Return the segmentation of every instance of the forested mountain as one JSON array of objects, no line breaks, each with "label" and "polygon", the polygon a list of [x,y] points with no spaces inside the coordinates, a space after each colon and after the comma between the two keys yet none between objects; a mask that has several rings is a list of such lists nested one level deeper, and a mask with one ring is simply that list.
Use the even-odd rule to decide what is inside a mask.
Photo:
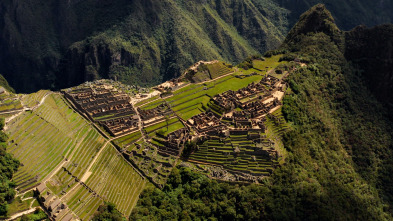
[{"label": "forested mountain", "polygon": [[4,131],[5,122],[4,118],[0,118],[0,218],[3,219],[7,215],[9,204],[8,206],[8,201],[12,200],[15,195],[15,183],[11,180],[15,171],[19,168],[19,161],[15,159],[12,155],[6,152],[8,136]]},{"label": "forested mountain", "polygon": [[368,0],[359,0],[355,1],[345,0],[276,0],[281,7],[285,8],[291,12],[289,16],[290,26],[291,27],[295,24],[302,13],[318,3],[323,3],[332,14],[334,17],[339,28],[343,30],[349,30],[359,25],[363,24],[368,26],[372,26],[379,24],[392,23],[393,19],[393,15],[391,12],[393,9],[393,1],[389,0],[376,0],[372,1]]},{"label": "forested mountain", "polygon": [[48,1],[34,1],[24,2],[7,0],[0,3],[1,56],[0,70],[16,90],[29,91],[49,87],[62,88],[99,77],[111,77],[116,74],[123,82],[153,85],[178,75],[182,70],[198,60],[222,59],[235,62],[253,54],[277,47],[283,38],[287,26],[286,15],[287,11],[279,7],[273,1],[252,1],[248,0],[222,1],[180,1],[168,0],[160,1],[150,0],[112,1],[105,0],[63,1],[54,0]]},{"label": "forested mountain", "polygon": [[300,1],[276,0],[201,0],[191,1],[169,0],[122,0],[118,1],[100,0],[71,0],[67,1],[51,0],[37,0],[27,1],[5,0],[0,2],[0,71],[17,91],[30,92],[44,88],[58,89],[81,83],[87,80],[112,77],[131,84],[152,85],[177,76],[187,67],[199,60],[219,59],[236,63],[251,54],[262,54],[266,51],[278,47],[291,26],[295,23],[301,13],[317,2],[325,2],[336,18],[340,27],[347,30],[359,24],[372,25],[391,21],[392,2],[388,1],[324,1],[304,0]]},{"label": "forested mountain", "polygon": [[[0,219],[7,213],[7,202],[15,196],[13,176],[19,165],[26,170],[18,170],[21,187],[30,187],[44,179],[43,173],[48,173],[45,162],[54,169],[56,165],[48,163],[67,161],[63,169],[51,175],[60,187],[53,188],[61,199],[68,200],[71,209],[83,213],[84,219],[89,219],[102,202],[93,220],[121,220],[125,210],[132,220],[393,220],[393,122],[392,106],[393,52],[393,25],[386,24],[368,28],[360,24],[372,25],[392,21],[392,3],[388,1],[323,1],[326,5],[318,4],[300,15],[301,11],[320,1],[306,0],[198,0],[192,1],[170,0],[67,0],[33,0],[29,1],[3,0],[0,4],[0,71],[10,83],[0,77],[0,84],[8,90],[31,91],[41,88],[57,89],[99,78],[115,78],[130,84],[154,85],[179,75],[188,66],[199,60],[221,60],[235,64],[250,56],[249,60],[236,67],[219,62],[214,63],[218,73],[223,70],[235,83],[258,74],[248,66],[253,67],[252,55],[267,52],[264,57],[254,56],[261,62],[269,57],[292,64],[272,67],[262,66],[264,79],[277,73],[278,67],[286,67],[288,71],[283,78],[282,99],[271,101],[279,106],[280,118],[272,116],[274,125],[286,124],[286,128],[275,135],[275,141],[279,141],[286,155],[255,183],[217,181],[191,169],[190,159],[185,155],[168,159],[159,156],[157,163],[146,164],[150,156],[157,155],[148,143],[163,141],[165,124],[169,131],[169,118],[162,121],[153,120],[146,128],[137,111],[167,111],[174,115],[172,125],[184,127],[191,116],[180,121],[177,112],[169,109],[177,106],[179,112],[190,108],[194,117],[203,113],[200,109],[212,111],[211,116],[220,115],[212,97],[227,91],[227,81],[196,86],[191,84],[175,90],[166,86],[161,94],[133,103],[127,99],[119,118],[138,119],[136,135],[111,138],[97,126],[97,132],[92,120],[82,118],[59,93],[41,91],[34,94],[11,97],[8,102],[19,101],[19,106],[3,112],[7,117],[14,116],[12,111],[20,111],[20,118],[14,118],[11,138],[8,143],[22,159],[21,164],[6,151],[7,134],[3,132],[4,121],[0,119]],[[112,106],[105,106],[100,101],[114,97],[87,98],[82,95],[94,89],[87,83],[86,88],[78,87],[62,91],[69,97],[73,89],[81,100],[95,103],[96,121],[115,122]],[[132,160],[132,164],[126,163],[112,142],[117,145],[126,144]],[[135,193],[131,196],[115,188],[108,188],[111,179]],[[118,88],[100,84],[103,93],[119,97]],[[113,198],[121,209],[117,211],[114,204],[105,202],[93,190]],[[27,169],[31,156],[39,157],[31,171]],[[75,148],[68,156],[76,157],[72,160],[61,153],[69,147]],[[242,140],[238,139],[233,152],[239,155]],[[157,187],[146,183],[154,180],[162,181]],[[190,105],[187,101],[197,101],[206,98],[206,107],[201,101]],[[201,73],[210,73],[207,65],[201,67]],[[78,199],[82,195],[99,201]],[[161,134],[149,141],[149,134]],[[252,95],[258,101],[264,94]],[[223,160],[218,152],[212,158]],[[199,148],[195,142],[189,152]],[[177,91],[180,98],[171,100]],[[137,146],[131,146],[138,140],[143,141]],[[81,190],[73,192],[74,184]],[[108,92],[107,88],[112,88],[116,93]]]},{"label": "forested mountain", "polygon": [[[343,32],[336,25],[331,13],[322,5],[317,5],[302,15],[299,21],[290,32],[280,49],[267,54],[285,53],[283,59],[290,60],[296,59],[307,64],[290,75],[288,82],[293,92],[286,95],[283,102],[283,112],[287,121],[292,124],[293,129],[284,135],[285,147],[289,152],[289,156],[285,164],[261,185],[242,186],[216,182],[182,167],[178,170],[174,170],[164,190],[152,188],[145,191],[132,215],[130,220],[148,220],[156,218],[162,218],[194,220],[203,217],[221,220],[391,220],[393,212],[393,195],[392,182],[393,162],[392,123],[389,119],[389,112],[382,95],[379,102],[371,91],[384,90],[370,87],[369,74],[362,74],[371,71],[370,62],[362,62],[358,57],[368,58],[374,53],[361,50],[362,46],[367,48],[370,43],[366,37],[356,42],[354,35],[380,35],[387,43],[392,25],[379,26],[372,29],[357,28],[349,32]],[[384,65],[389,65],[388,58],[382,60]],[[387,55],[386,49],[382,49],[382,55]]]}]

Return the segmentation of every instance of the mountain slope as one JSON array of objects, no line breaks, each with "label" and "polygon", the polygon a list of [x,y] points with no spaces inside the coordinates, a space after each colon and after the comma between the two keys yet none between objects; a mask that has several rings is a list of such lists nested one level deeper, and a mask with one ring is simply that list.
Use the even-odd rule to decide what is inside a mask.
[{"label": "mountain slope", "polygon": [[270,0],[196,1],[181,1],[169,0],[159,1],[151,0],[115,1],[101,0],[97,1],[87,0],[62,1],[54,0],[47,1],[37,0],[26,2],[8,0],[0,2],[0,33],[0,70],[18,91],[31,91],[44,88],[59,88],[80,83],[95,77],[108,77],[108,73],[116,72],[124,82],[138,82],[154,84],[177,75],[184,69],[199,59],[224,59],[228,61],[238,61],[250,54],[263,52],[278,46],[284,36],[283,32],[286,26],[286,10],[280,8]]},{"label": "mountain slope", "polygon": [[250,54],[263,53],[278,46],[292,25],[296,22],[301,13],[318,2],[325,2],[337,21],[339,27],[348,30],[359,24],[373,25],[392,21],[391,11],[393,6],[390,1],[351,1],[299,0],[295,1],[283,0],[208,0],[189,1],[169,0],[160,1],[154,0],[121,0],[117,1],[101,0],[71,0],[67,1],[51,0],[37,0],[27,1],[5,0],[0,2],[0,71],[17,91],[30,92],[45,88],[58,89],[74,85],[96,78],[118,76],[124,83],[154,84],[178,75],[191,64],[199,60],[221,59],[230,62],[238,62]]},{"label": "mountain slope", "polygon": [[289,152],[286,163],[279,169],[261,185],[235,186],[209,180],[184,168],[174,172],[169,179],[169,183],[163,190],[149,189],[144,192],[130,219],[148,220],[154,217],[169,217],[176,219],[210,217],[220,220],[349,220],[391,220],[393,212],[393,193],[392,184],[393,160],[392,124],[387,108],[372,94],[358,66],[353,66],[345,56],[345,32],[339,31],[329,11],[322,5],[317,5],[306,12],[292,30],[279,51],[287,51],[282,59],[291,60],[297,58],[306,64],[292,73],[287,80],[293,92],[286,95],[283,102],[283,112],[293,129],[284,135],[285,147]]},{"label": "mountain slope", "polygon": [[321,3],[325,4],[328,10],[332,12],[336,21],[338,27],[344,30],[349,30],[358,25],[363,24],[369,26],[373,26],[377,24],[392,23],[393,19],[393,16],[391,12],[393,9],[393,1],[379,0],[372,1],[366,0],[359,0],[355,1],[347,0],[276,0],[276,2],[280,4],[280,6],[287,9],[291,12],[289,16],[290,26],[294,25],[297,21],[300,15],[305,11],[316,4]]},{"label": "mountain slope", "polygon": [[362,70],[362,74],[368,83],[369,87],[380,100],[388,104],[393,109],[393,97],[391,96],[393,93],[393,25],[382,25],[371,28],[367,28],[363,26],[358,27],[345,34],[346,46],[345,56],[355,64]]}]

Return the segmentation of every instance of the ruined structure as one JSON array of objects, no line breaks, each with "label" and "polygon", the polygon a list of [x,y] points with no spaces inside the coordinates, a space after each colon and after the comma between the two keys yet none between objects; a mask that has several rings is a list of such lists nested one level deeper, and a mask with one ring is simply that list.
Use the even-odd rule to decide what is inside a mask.
[{"label": "ruined structure", "polygon": [[140,116],[143,121],[147,121],[152,119],[155,118],[160,118],[164,116],[169,115],[172,113],[171,109],[165,104],[167,103],[162,103],[156,107],[151,109],[144,110],[140,108],[138,108],[138,112]]},{"label": "ruined structure", "polygon": [[127,94],[122,92],[110,85],[104,83],[88,84],[88,83],[78,88],[67,89],[63,91],[65,97],[71,101],[75,106],[79,110],[93,121],[96,122],[108,131],[112,136],[116,136],[139,129],[138,128],[139,119],[130,102],[130,98]]},{"label": "ruined structure", "polygon": [[49,191],[46,187],[45,183],[41,183],[40,185],[36,187],[35,191],[39,196],[39,200],[41,204],[46,210],[50,216],[51,220],[57,220],[68,221],[73,220],[75,219],[71,211],[66,204],[61,201],[57,196]]}]

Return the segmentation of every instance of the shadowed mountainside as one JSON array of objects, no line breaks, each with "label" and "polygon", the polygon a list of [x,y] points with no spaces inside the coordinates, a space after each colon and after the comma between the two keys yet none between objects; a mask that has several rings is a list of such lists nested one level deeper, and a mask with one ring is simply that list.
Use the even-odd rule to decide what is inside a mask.
[{"label": "shadowed mountainside", "polygon": [[280,49],[268,54],[279,54],[284,53],[282,59],[290,61],[296,58],[306,64],[293,71],[287,80],[291,90],[286,95],[283,101],[283,114],[293,129],[283,134],[284,144],[289,153],[284,165],[277,169],[259,185],[248,185],[221,183],[210,179],[203,175],[194,173],[186,166],[173,171],[166,186],[161,190],[149,188],[143,192],[137,206],[131,215],[130,220],[149,220],[155,217],[177,219],[197,219],[204,217],[220,220],[392,220],[393,190],[392,186],[393,158],[392,126],[386,106],[373,95],[365,78],[361,75],[362,69],[345,57],[345,35],[351,34],[338,30],[333,18],[324,5],[316,5],[302,15],[300,20],[292,30]]},{"label": "shadowed mountainside", "polygon": [[295,1],[281,0],[201,0],[191,1],[167,0],[121,0],[117,1],[101,0],[70,0],[66,1],[54,0],[35,0],[30,1],[6,0],[0,2],[0,71],[18,92],[30,92],[45,88],[58,89],[78,84],[91,79],[113,77],[130,84],[152,85],[177,76],[186,68],[198,60],[206,60],[217,59],[237,63],[251,54],[257,54],[278,47],[292,24],[296,22],[301,12],[318,2],[325,2],[335,18],[339,27],[348,30],[359,24],[373,25],[391,21],[392,2],[388,1],[332,1],[300,0]]},{"label": "shadowed mountainside", "polygon": [[179,75],[182,70],[198,60],[221,59],[234,62],[241,60],[251,54],[260,53],[278,46],[283,38],[287,26],[286,15],[287,11],[279,7],[271,1],[248,0],[218,1],[180,1],[168,0],[160,1],[150,0],[114,1],[102,0],[96,1],[90,0],[68,1],[48,0],[50,1],[36,0],[27,2],[12,0],[6,0],[0,2],[0,50],[0,70],[17,91],[32,91],[42,88],[61,88],[97,78],[118,75],[118,79],[128,83],[148,84],[152,85]]}]

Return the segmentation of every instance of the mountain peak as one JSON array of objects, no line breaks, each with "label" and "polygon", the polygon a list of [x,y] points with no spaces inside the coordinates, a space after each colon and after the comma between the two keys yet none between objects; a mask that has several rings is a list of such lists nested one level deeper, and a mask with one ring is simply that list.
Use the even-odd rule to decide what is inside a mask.
[{"label": "mountain peak", "polygon": [[297,35],[298,36],[302,34],[323,32],[333,38],[333,40],[337,41],[341,31],[337,26],[333,17],[329,10],[326,8],[324,4],[317,4],[307,11],[300,16],[299,20],[289,33],[284,43],[288,43],[295,40]]}]

